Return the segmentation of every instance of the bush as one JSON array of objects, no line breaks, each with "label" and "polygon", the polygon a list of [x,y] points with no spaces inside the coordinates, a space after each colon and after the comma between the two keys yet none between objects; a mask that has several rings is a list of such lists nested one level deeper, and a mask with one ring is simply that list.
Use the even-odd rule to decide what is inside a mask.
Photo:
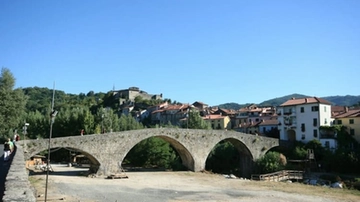
[{"label": "bush", "polygon": [[260,173],[266,173],[279,171],[284,169],[286,165],[286,158],[284,155],[277,152],[270,152],[266,154],[256,162],[257,165],[260,171]]}]

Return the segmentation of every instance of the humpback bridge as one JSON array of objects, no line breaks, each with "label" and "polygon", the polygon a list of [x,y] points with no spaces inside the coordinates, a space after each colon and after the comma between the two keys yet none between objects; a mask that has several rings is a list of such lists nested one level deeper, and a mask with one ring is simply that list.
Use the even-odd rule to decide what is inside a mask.
[{"label": "humpback bridge", "polygon": [[[200,171],[205,169],[206,160],[212,149],[221,141],[230,141],[239,152],[240,158],[239,166],[242,171],[244,176],[249,176],[251,173],[251,169],[254,161],[262,156],[269,150],[274,147],[279,146],[279,139],[251,135],[233,131],[213,130],[184,129],[172,128],[157,128],[155,129],[145,129],[99,134],[53,138],[51,140],[50,148],[68,148],[83,153],[91,162],[91,166],[90,170],[100,175],[108,175],[121,172],[121,166],[122,162],[130,150],[141,141],[151,137],[157,137],[169,142],[178,153],[184,166],[193,171]],[[39,139],[37,140],[23,140],[21,143],[25,151],[25,159],[29,159],[36,154],[48,149],[49,139]]]}]

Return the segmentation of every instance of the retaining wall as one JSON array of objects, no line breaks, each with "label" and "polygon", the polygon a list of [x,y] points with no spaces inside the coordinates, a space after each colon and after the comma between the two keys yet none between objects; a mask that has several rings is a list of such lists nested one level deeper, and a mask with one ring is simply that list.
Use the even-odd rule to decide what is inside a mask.
[{"label": "retaining wall", "polygon": [[31,185],[28,179],[28,172],[26,168],[24,156],[23,149],[19,144],[16,148],[15,154],[13,155],[13,159],[8,163],[11,163],[8,173],[6,177],[5,186],[5,190],[4,195],[2,199],[3,202],[14,202],[18,201],[25,202],[36,202],[35,191]]}]

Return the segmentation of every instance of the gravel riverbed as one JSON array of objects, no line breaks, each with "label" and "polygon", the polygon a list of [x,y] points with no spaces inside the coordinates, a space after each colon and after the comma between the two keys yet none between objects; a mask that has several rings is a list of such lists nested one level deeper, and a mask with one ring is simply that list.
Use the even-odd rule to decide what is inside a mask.
[{"label": "gravel riverbed", "polygon": [[[105,179],[105,177],[99,177],[93,178],[81,176],[81,173],[86,171],[86,169],[68,167],[65,165],[53,165],[54,172],[49,175],[48,182],[48,193],[47,197],[48,201],[95,202],[118,202],[122,201],[149,202],[188,202],[192,201],[227,202],[243,201],[246,202],[286,202],[290,201],[295,202],[351,202],[360,201],[360,195],[353,194],[344,190],[322,187],[318,187],[296,183],[274,182],[261,182],[239,179],[227,179],[223,175],[188,172],[126,172],[128,178],[122,179]],[[44,201],[45,185],[45,181],[46,177],[45,173],[36,173],[30,175],[29,179],[37,191],[38,201]]]}]

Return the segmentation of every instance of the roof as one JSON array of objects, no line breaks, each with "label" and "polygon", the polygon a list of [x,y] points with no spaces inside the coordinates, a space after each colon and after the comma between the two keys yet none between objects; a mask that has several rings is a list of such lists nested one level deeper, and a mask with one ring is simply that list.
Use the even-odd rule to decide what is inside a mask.
[{"label": "roof", "polygon": [[255,127],[259,126],[261,122],[257,122],[253,123],[243,123],[239,124],[236,128],[248,128]]},{"label": "roof", "polygon": [[335,118],[347,118],[360,117],[360,109],[355,109],[357,110],[350,110],[346,111],[343,113],[341,113],[335,116]]},{"label": "roof", "polygon": [[271,120],[262,120],[264,121],[259,124],[261,125],[278,125],[279,121],[275,119]]},{"label": "roof", "polygon": [[223,119],[227,117],[228,116],[224,116],[217,114],[210,114],[212,115],[207,115],[202,118],[205,120],[210,120]]},{"label": "roof", "polygon": [[292,106],[296,105],[311,104],[318,103],[331,105],[332,104],[328,101],[324,99],[315,97],[310,97],[306,98],[293,98],[287,101],[280,105],[281,106]]},{"label": "roof", "polygon": [[229,115],[233,115],[236,114],[236,111],[232,109],[229,109],[219,108],[218,111],[221,111]]},{"label": "roof", "polygon": [[192,104],[194,105],[198,104],[203,105],[208,105],[204,103],[199,101],[197,101]]}]

